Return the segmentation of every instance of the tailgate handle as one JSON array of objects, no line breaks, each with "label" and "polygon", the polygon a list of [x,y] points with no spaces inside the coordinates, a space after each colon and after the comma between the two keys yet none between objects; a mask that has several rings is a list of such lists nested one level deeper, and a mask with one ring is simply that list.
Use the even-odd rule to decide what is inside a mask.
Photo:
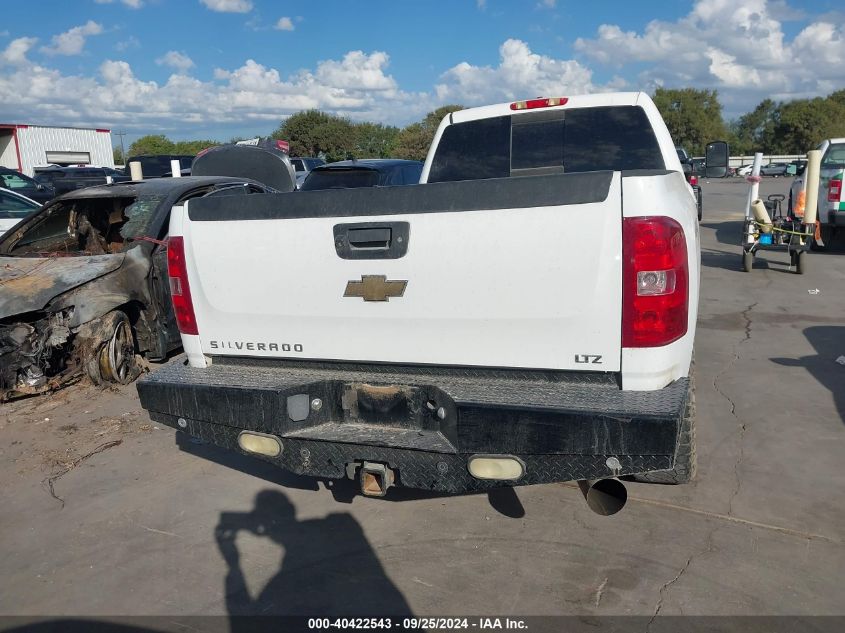
[{"label": "tailgate handle", "polygon": [[369,229],[365,228],[351,229],[347,232],[348,239],[350,246],[354,249],[386,249],[390,246],[392,234],[392,230],[388,227],[382,228],[373,228]]},{"label": "tailgate handle", "polygon": [[409,222],[366,222],[357,223],[338,224],[334,226],[334,241],[337,254],[344,259],[397,259],[403,257],[407,252],[409,237]]}]

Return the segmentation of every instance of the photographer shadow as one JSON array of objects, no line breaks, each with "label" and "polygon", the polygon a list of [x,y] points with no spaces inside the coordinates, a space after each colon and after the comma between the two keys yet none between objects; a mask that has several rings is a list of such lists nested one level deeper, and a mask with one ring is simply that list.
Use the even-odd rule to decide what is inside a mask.
[{"label": "photographer shadow", "polygon": [[[223,512],[215,532],[218,548],[228,567],[225,582],[225,596],[227,609],[232,621],[232,631],[238,630],[238,616],[271,615],[326,616],[331,613],[346,616],[411,616],[412,612],[403,595],[387,576],[356,519],[347,513],[334,513],[319,519],[297,520],[294,507],[283,492],[265,489],[257,494],[253,511],[244,513]],[[236,539],[240,531],[269,539],[285,550],[279,569],[257,596],[250,595]]]}]

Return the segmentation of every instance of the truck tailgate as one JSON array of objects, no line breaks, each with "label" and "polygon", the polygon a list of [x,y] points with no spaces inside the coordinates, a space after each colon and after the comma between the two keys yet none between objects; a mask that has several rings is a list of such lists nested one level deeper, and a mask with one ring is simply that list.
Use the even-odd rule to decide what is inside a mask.
[{"label": "truck tailgate", "polygon": [[189,201],[186,213],[174,218],[171,234],[184,236],[189,281],[203,353],[221,355],[450,365],[619,371],[621,348],[622,242],[621,173],[591,172],[398,187],[208,198]]}]

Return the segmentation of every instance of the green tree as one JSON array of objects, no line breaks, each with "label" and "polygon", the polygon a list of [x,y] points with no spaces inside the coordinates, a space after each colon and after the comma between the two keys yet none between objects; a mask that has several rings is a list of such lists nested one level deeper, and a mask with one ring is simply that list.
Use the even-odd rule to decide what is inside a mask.
[{"label": "green tree", "polygon": [[722,117],[722,109],[716,90],[701,90],[692,88],[676,89],[657,88],[653,98],[667,126],[675,144],[683,147],[693,155],[703,155],[707,142],[725,138],[727,130]]},{"label": "green tree", "polygon": [[355,145],[353,153],[356,158],[385,158],[394,157],[394,150],[399,133],[398,128],[377,123],[354,123]]},{"label": "green tree", "polygon": [[828,138],[845,136],[845,91],[837,91],[824,98],[805,99],[779,104],[772,129],[767,141],[770,152],[788,154],[803,153],[816,147],[823,139]]},{"label": "green tree", "polygon": [[345,159],[354,153],[356,141],[353,125],[345,118],[316,110],[309,110],[296,113],[288,117],[272,134],[274,138],[289,141],[292,156],[324,156],[327,161],[331,162]]},{"label": "green tree", "polygon": [[427,114],[421,122],[411,124],[403,129],[398,135],[395,150],[395,157],[415,160],[424,160],[440,123],[444,117],[453,112],[463,110],[465,106],[452,104],[441,107]]},{"label": "green tree", "polygon": [[174,143],[173,154],[194,155],[205,149],[222,144],[219,141],[211,140],[187,140]]},{"label": "green tree", "polygon": [[174,143],[164,135],[146,135],[133,142],[128,151],[128,157],[140,155],[157,154],[170,154],[174,153]]},{"label": "green tree", "polygon": [[767,98],[757,105],[754,110],[742,116],[731,126],[733,134],[731,141],[731,148],[734,154],[751,154],[757,151],[770,153],[771,149],[767,144],[771,142],[778,107],[775,102]]},{"label": "green tree", "polygon": [[123,155],[122,150],[120,146],[113,146],[113,160],[115,165],[120,165],[125,164]]}]

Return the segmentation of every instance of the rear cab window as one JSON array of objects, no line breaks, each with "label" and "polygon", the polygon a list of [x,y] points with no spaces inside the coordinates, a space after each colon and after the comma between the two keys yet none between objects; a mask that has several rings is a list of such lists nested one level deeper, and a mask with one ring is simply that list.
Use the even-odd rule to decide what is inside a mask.
[{"label": "rear cab window", "polygon": [[821,169],[838,169],[845,168],[845,144],[830,144],[822,159]]},{"label": "rear cab window", "polygon": [[428,182],[437,182],[608,170],[657,170],[666,168],[657,138],[644,110],[638,106],[608,106],[602,107],[547,110],[483,119],[450,125],[444,130],[431,165]]}]

